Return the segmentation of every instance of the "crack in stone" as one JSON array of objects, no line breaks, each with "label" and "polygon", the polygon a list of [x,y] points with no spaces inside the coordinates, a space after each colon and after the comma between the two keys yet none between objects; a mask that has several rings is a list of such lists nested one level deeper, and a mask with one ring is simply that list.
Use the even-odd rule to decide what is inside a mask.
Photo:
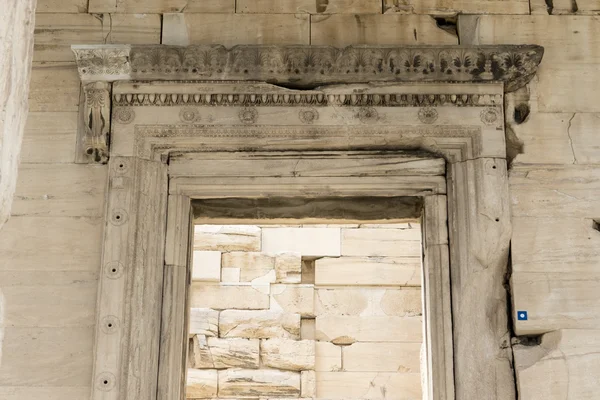
[{"label": "crack in stone", "polygon": [[576,113],[573,113],[573,115],[569,120],[568,122],[567,133],[569,140],[570,145],[573,155],[573,164],[577,164],[578,163],[576,157],[575,151],[574,149],[573,142],[570,131],[572,124],[572,122],[576,115]]}]

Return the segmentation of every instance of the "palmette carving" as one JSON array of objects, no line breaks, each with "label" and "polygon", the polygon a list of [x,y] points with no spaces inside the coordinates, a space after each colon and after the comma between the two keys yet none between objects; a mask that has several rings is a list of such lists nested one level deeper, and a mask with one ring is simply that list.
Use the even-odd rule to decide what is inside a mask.
[{"label": "palmette carving", "polygon": [[346,83],[378,81],[505,81],[507,91],[513,91],[527,83],[535,73],[543,54],[543,48],[539,46],[431,46],[406,47],[384,46],[351,46],[344,48],[317,46],[293,45],[289,46],[259,45],[236,46],[230,49],[220,45],[169,46],[145,45],[119,46],[104,45],[100,46],[73,46],[82,80],[183,80],[233,80],[237,79],[292,83],[297,86],[309,86],[332,81]]}]

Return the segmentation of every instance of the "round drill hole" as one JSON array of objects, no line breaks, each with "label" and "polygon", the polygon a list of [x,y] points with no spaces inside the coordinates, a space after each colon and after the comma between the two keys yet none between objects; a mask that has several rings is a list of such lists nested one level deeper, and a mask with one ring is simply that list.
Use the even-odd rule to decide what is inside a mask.
[{"label": "round drill hole", "polygon": [[114,273],[117,271],[116,267],[115,269],[114,267],[111,271]]},{"label": "round drill hole", "polygon": [[495,165],[491,168],[493,169],[496,169],[497,167]]},{"label": "round drill hole", "polygon": [[109,381],[105,380],[104,379],[103,384],[107,385],[109,383],[107,382]]},{"label": "round drill hole", "polygon": [[498,218],[496,218],[495,221],[498,222],[501,220]]}]

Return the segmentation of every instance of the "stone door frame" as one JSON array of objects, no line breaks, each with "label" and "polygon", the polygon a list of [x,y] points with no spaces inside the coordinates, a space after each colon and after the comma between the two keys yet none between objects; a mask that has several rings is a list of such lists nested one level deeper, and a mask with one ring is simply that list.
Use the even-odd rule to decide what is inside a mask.
[{"label": "stone door frame", "polygon": [[[376,48],[344,49],[313,60],[314,47],[249,46],[224,52],[187,48],[93,46],[75,49],[83,82],[81,128],[78,138],[79,162],[109,162],[102,268],[99,287],[92,400],[180,400],[183,386],[185,324],[180,324],[186,309],[182,288],[186,285],[191,221],[191,199],[206,196],[227,196],[221,180],[171,176],[171,157],[180,153],[228,152],[248,155],[255,151],[282,152],[337,152],[338,156],[354,151],[391,153],[403,150],[424,150],[446,159],[446,186],[423,178],[381,176],[380,172],[365,170],[355,177],[324,176],[314,186],[294,173],[276,189],[291,194],[339,193],[423,196],[425,265],[449,265],[449,277],[432,267],[424,273],[431,286],[441,288],[425,307],[430,342],[432,399],[511,399],[515,397],[506,290],[503,286],[511,234],[503,112],[504,90],[514,90],[532,78],[542,53],[538,47],[506,46],[499,48]],[[238,76],[274,81],[311,82],[309,74],[322,73],[325,82],[364,81],[374,76],[379,83],[338,85],[308,90],[293,90],[253,81],[229,81]],[[264,176],[251,182],[227,187],[250,197],[265,193]],[[279,65],[266,66],[260,49],[279,53]],[[209,82],[183,82],[190,74],[213,80]],[[406,70],[393,69],[404,56]],[[407,63],[418,55],[419,65]],[[178,82],[156,82],[170,77]]]}]

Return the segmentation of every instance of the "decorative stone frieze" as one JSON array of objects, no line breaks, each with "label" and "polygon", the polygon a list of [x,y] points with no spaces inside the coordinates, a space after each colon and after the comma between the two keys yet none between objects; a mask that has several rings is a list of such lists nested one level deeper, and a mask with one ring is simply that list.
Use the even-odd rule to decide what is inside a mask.
[{"label": "decorative stone frieze", "polygon": [[486,81],[505,81],[507,91],[513,91],[527,83],[535,73],[543,54],[543,47],[532,45],[478,46],[474,47],[456,46],[351,46],[344,48],[298,45],[285,46],[265,45],[250,45],[236,46],[229,49],[221,45],[197,45],[184,47],[159,45],[74,45],[73,50],[77,60],[79,72],[83,81],[158,80],[253,80],[284,84],[291,84],[297,87],[310,87],[331,82],[348,83],[384,81],[390,82],[437,81],[449,82]]}]

